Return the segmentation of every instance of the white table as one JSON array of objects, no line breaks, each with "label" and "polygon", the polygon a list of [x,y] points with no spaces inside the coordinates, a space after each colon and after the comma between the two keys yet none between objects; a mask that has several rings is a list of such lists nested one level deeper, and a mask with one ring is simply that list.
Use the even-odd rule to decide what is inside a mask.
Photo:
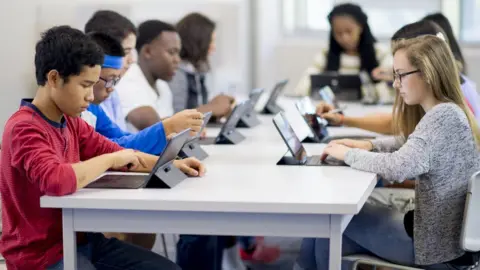
[{"label": "white table", "polygon": [[[340,269],[341,265],[342,234],[352,217],[358,213],[376,184],[376,174],[357,171],[347,167],[318,167],[276,166],[275,164],[287,150],[285,146],[276,132],[270,119],[262,117],[263,125],[255,129],[241,129],[248,138],[239,145],[229,146],[205,146],[211,156],[205,161],[207,168],[207,175],[202,179],[189,178],[171,190],[142,189],[138,190],[116,190],[88,189],[80,190],[71,196],[57,197],[45,196],[41,198],[41,207],[62,209],[63,221],[64,260],[66,269],[75,269],[76,259],[76,247],[75,232],[107,232],[162,233],[214,235],[252,235],[330,238],[330,269]],[[309,152],[320,154],[324,145],[305,145]]]},{"label": "white table", "polygon": [[203,179],[188,179],[173,189],[169,190],[81,190],[71,196],[59,197],[41,197],[41,207],[63,208],[64,261],[66,269],[74,269],[76,253],[75,231],[174,233],[212,235],[251,235],[330,238],[330,269],[340,269],[342,234],[353,215],[358,213],[375,186],[376,178],[374,174],[355,171],[349,168],[289,167],[250,165],[240,164],[236,166],[221,164],[216,165],[213,158],[206,161],[209,170]]}]

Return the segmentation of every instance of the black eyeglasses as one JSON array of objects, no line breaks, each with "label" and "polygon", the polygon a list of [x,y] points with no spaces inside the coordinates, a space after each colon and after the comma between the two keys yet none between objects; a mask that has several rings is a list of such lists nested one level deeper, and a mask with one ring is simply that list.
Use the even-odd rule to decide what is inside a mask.
[{"label": "black eyeglasses", "polygon": [[117,77],[118,78],[112,78],[114,79],[107,80],[101,77],[99,77],[99,79],[105,82],[105,88],[111,88],[115,86],[118,82],[121,79]]},{"label": "black eyeglasses", "polygon": [[415,73],[419,73],[421,71],[417,69],[417,70],[412,71],[403,73],[398,73],[394,71],[393,73],[394,81],[398,80],[401,86],[402,82],[402,78],[404,78],[404,77]]}]

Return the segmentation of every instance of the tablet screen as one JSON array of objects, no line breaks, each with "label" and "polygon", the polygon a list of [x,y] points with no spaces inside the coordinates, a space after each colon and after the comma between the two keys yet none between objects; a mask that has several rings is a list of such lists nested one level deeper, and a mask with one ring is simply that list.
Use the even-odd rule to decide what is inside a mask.
[{"label": "tablet screen", "polygon": [[153,168],[152,172],[156,171],[159,167],[176,158],[182,148],[189,137],[190,129],[187,129],[183,131],[174,136],[172,139],[168,141],[166,146],[164,150],[161,154],[159,159],[158,159],[154,169]]},{"label": "tablet screen", "polygon": [[[303,146],[301,142],[295,133],[293,129],[286,118],[283,113],[279,113],[274,117],[273,121],[282,138],[291,152],[292,156],[296,157],[300,154],[305,153]],[[301,156],[302,159],[307,157]]]},{"label": "tablet screen", "polygon": [[320,97],[323,98],[321,99],[331,105],[335,106],[337,109],[337,103],[336,98],[331,88],[327,86],[326,86],[319,90]]},{"label": "tablet screen", "polygon": [[265,89],[261,88],[259,89],[253,89],[250,93],[249,98],[252,106],[255,107],[261,96],[264,90]]},{"label": "tablet screen", "polygon": [[275,86],[271,93],[269,98],[267,102],[267,104],[275,103],[278,97],[281,93],[283,89],[286,85],[288,82],[288,80],[283,80],[285,81],[278,82]]},{"label": "tablet screen", "polygon": [[324,119],[320,117],[315,114],[305,114],[304,117],[308,124],[315,133],[319,138],[320,139],[322,139],[328,136],[328,133],[327,128],[328,122]]},{"label": "tablet screen", "polygon": [[310,97],[305,97],[296,103],[297,108],[300,112],[302,115],[309,114],[315,114],[316,110],[316,108],[313,103]]},{"label": "tablet screen", "polygon": [[248,102],[250,101],[245,101],[241,103],[235,106],[235,107],[223,126],[222,129],[221,133],[225,131],[229,131],[235,129],[240,119],[244,114],[246,109],[250,103]]}]

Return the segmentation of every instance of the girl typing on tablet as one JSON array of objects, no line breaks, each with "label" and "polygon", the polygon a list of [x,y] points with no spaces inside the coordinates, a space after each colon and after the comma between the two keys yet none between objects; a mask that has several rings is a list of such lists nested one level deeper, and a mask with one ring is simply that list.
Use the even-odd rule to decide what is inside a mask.
[{"label": "girl typing on tablet", "polygon": [[[362,253],[372,254],[390,261],[406,265],[421,265],[425,268],[443,266],[447,269],[449,262],[463,256],[464,252],[460,247],[460,233],[468,182],[471,175],[480,169],[480,132],[477,124],[462,95],[458,70],[452,54],[443,35],[427,35],[406,40],[402,39],[393,43],[394,65],[394,86],[397,90],[393,119],[395,136],[371,141],[339,141],[330,143],[325,149],[325,154],[344,161],[353,168],[376,173],[385,179],[400,182],[410,178],[417,178],[415,189],[415,209],[412,216],[414,220],[405,220],[405,231],[397,231],[404,224],[404,220],[400,220],[387,226],[381,226],[378,221],[354,217],[344,233],[343,255]],[[328,269],[328,239],[305,239],[301,254],[297,262],[297,269]],[[361,237],[373,229],[375,239]],[[385,247],[389,245],[393,246],[394,250]],[[344,262],[343,269],[347,267]]]}]

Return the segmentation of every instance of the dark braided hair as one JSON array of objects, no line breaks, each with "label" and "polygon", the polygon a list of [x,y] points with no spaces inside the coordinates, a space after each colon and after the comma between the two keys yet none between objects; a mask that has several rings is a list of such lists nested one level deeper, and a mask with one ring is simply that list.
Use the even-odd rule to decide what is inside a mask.
[{"label": "dark braided hair", "polygon": [[[372,70],[376,68],[379,64],[377,59],[374,45],[376,40],[372,33],[368,24],[368,18],[367,16],[358,5],[352,4],[341,4],[334,7],[334,8],[328,16],[331,27],[334,18],[337,16],[351,16],[360,26],[361,24],[363,30],[360,36],[358,47],[361,61],[360,70],[366,70],[371,75]],[[330,44],[327,59],[327,63],[325,71],[338,71],[340,67],[340,55],[345,49],[335,40],[333,30],[330,30]],[[373,81],[377,81],[372,78]]]},{"label": "dark braided hair", "polygon": [[459,45],[456,39],[451,25],[447,17],[441,13],[434,13],[426,16],[423,20],[431,21],[435,23],[440,26],[448,39],[449,44],[452,51],[456,60],[462,64],[462,68],[461,72],[467,75],[467,70],[466,63]]}]

